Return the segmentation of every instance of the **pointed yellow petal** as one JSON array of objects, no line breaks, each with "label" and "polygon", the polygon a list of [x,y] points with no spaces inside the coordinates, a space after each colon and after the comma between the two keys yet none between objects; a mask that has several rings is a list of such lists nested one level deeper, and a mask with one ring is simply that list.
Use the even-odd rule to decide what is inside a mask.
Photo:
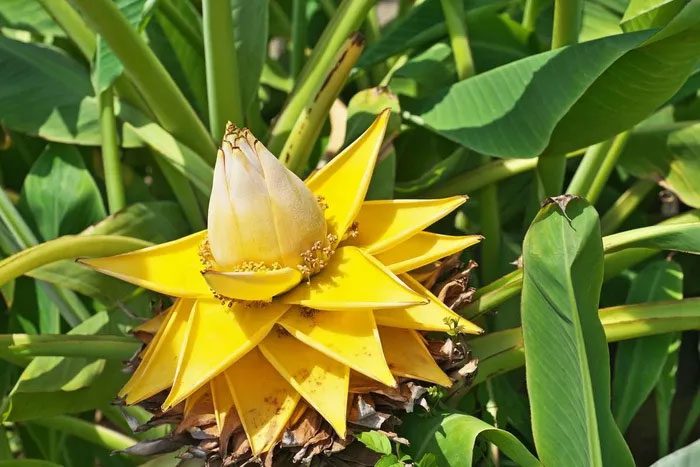
[{"label": "pointed yellow petal", "polygon": [[164,323],[171,309],[167,309],[157,314],[137,327],[133,328],[132,332],[141,332],[151,334],[156,334],[157,332]]},{"label": "pointed yellow petal", "polygon": [[192,298],[211,297],[211,291],[200,273],[202,266],[199,259],[199,246],[206,237],[206,231],[202,231],[174,241],[115,256],[100,258],[85,258],[78,261],[103,273],[145,288],[171,296]]},{"label": "pointed yellow petal", "polygon": [[426,304],[397,309],[374,310],[374,316],[378,325],[400,328],[430,331],[448,331],[454,328],[453,324],[455,320],[465,333],[479,334],[484,333],[482,329],[459,315],[445,305],[427,289],[408,274],[401,274],[401,279],[417,293],[430,301]]},{"label": "pointed yellow petal", "polygon": [[267,359],[274,367],[294,388],[312,406],[329,422],[338,435],[344,438],[346,433],[346,407],[348,394],[349,374],[349,367],[330,358],[295,338],[279,327],[279,332],[273,331],[260,343],[259,348]]},{"label": "pointed yellow petal", "polygon": [[295,307],[285,314],[280,321],[281,325],[295,337],[308,345],[351,368],[389,386],[395,386],[395,381],[385,361],[375,322],[371,310],[321,311],[316,311]]},{"label": "pointed yellow petal", "polygon": [[303,283],[279,298],[283,303],[306,306],[314,309],[333,310],[341,310],[363,308],[390,308],[425,303],[425,299],[414,292],[379,262],[356,247],[347,246],[337,249],[327,265],[319,274],[312,276],[309,283]]},{"label": "pointed yellow petal", "polygon": [[288,307],[282,304],[274,303],[261,307],[252,307],[236,304],[229,308],[222,305],[217,301],[209,300],[198,300],[189,322],[187,344],[182,350],[181,358],[171,391],[163,405],[163,409],[167,409],[177,404],[257,345],[267,334],[275,323]]},{"label": "pointed yellow petal", "polygon": [[258,349],[253,349],[230,367],[223,374],[228,382],[233,394],[235,405],[252,449],[255,456],[272,448],[292,415],[300,397],[298,392],[286,381],[264,357]]},{"label": "pointed yellow petal", "polygon": [[375,254],[388,249],[409,238],[448,214],[461,205],[468,199],[464,196],[456,196],[451,198],[427,200],[401,200],[367,201],[363,204],[356,220],[358,224],[358,237],[348,239],[346,243],[361,247],[370,253]]},{"label": "pointed yellow petal", "polygon": [[422,337],[415,331],[395,328],[379,327],[379,332],[387,362],[395,375],[431,382],[446,387],[453,385],[451,379],[440,369],[427,349]]},{"label": "pointed yellow petal", "polygon": [[421,232],[389,249],[378,254],[375,257],[393,272],[397,274],[409,271],[458,252],[478,243],[484,238],[480,235],[458,236],[451,236],[425,232]]},{"label": "pointed yellow petal", "polygon": [[242,300],[259,301],[269,301],[276,295],[287,291],[301,282],[302,275],[298,270],[286,267],[280,269],[265,271],[224,272],[210,271],[204,273],[204,278],[214,291],[226,297]]},{"label": "pointed yellow petal", "polygon": [[212,396],[217,426],[220,432],[223,430],[226,416],[233,406],[234,404],[233,395],[231,390],[225,377],[222,373],[210,381],[210,388]]},{"label": "pointed yellow petal", "polygon": [[160,328],[147,348],[142,361],[130,379],[120,392],[120,397],[125,397],[128,404],[133,404],[152,396],[166,389],[172,385],[175,375],[181,350],[185,345],[187,334],[187,323],[194,305],[194,300],[188,299],[178,299],[170,309],[165,325]]},{"label": "pointed yellow petal", "polygon": [[328,223],[328,231],[336,235],[341,239],[357,215],[366,194],[379,151],[380,151],[391,110],[387,109],[379,115],[368,129],[356,140],[321,169],[306,180],[306,184],[311,191],[318,196],[322,196],[328,207],[324,212]]}]

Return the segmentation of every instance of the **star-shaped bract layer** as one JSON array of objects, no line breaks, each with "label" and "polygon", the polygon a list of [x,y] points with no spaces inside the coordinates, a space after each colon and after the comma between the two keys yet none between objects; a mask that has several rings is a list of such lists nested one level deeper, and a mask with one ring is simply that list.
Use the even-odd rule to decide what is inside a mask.
[{"label": "star-shaped bract layer", "polygon": [[[265,271],[203,271],[199,252],[206,237],[206,230],[168,243],[112,257],[80,260],[101,272],[176,298],[171,308],[141,327],[157,331],[144,351],[140,365],[120,394],[131,405],[170,388],[164,410],[186,400],[186,412],[204,392],[211,396],[220,428],[229,414],[239,416],[254,454],[263,453],[275,445],[301,397],[321,414],[341,436],[345,436],[349,377],[351,371],[389,387],[396,384],[396,377],[412,378],[446,386],[451,382],[432,359],[418,331],[449,331],[457,320],[462,332],[481,333],[477,326],[459,317],[407,273],[480,242],[479,235],[452,237],[422,231],[466,201],[465,197],[430,200],[363,201],[382,143],[389,113],[385,110],[359,139],[304,182],[328,206],[325,212],[328,230],[337,240],[337,248],[325,267],[307,280],[292,267]],[[211,288],[221,296],[256,302],[229,301],[227,306],[214,299]]]}]

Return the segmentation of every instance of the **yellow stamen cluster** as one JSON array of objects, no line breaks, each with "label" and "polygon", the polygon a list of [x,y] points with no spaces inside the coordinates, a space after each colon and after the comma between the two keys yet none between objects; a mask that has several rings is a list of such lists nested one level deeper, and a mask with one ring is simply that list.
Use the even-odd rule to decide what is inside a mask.
[{"label": "yellow stamen cluster", "polygon": [[214,265],[214,261],[209,242],[206,237],[199,246],[198,253],[200,261],[203,267],[201,271],[202,275],[203,274],[208,271],[213,269]]},{"label": "yellow stamen cluster", "polygon": [[297,266],[298,270],[308,279],[313,275],[319,272],[327,265],[328,261],[335,251],[335,245],[338,239],[336,235],[332,234],[327,234],[325,242],[319,241],[314,242],[311,248],[301,254],[302,264]]}]

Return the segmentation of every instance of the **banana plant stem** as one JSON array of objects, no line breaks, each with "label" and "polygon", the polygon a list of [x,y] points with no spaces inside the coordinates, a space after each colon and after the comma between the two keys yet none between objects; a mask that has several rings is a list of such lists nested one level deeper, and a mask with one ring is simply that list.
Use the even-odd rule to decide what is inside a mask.
[{"label": "banana plant stem", "polygon": [[368,12],[374,3],[374,0],[344,0],[339,6],[319,39],[306,63],[297,78],[295,86],[287,101],[285,106],[271,130],[268,146],[271,152],[279,154],[284,146],[294,126],[305,109],[313,103],[313,98],[320,90],[326,78],[330,73],[337,59],[338,54],[344,43],[359,26],[366,17]]},{"label": "banana plant stem", "polygon": [[611,146],[604,159],[596,172],[588,191],[586,197],[591,204],[595,204],[602,193],[603,189],[609,178],[630,136],[630,132],[628,131],[620,134],[613,138]]},{"label": "banana plant stem", "polygon": [[304,63],[304,57],[306,45],[307,30],[306,11],[307,0],[293,0],[292,5],[292,33],[291,40],[290,75],[294,80],[299,75]]},{"label": "banana plant stem", "polygon": [[202,122],[165,68],[137,31],[130,25],[114,3],[110,0],[73,0],[72,4],[77,7],[89,25],[101,35],[124,66],[125,73],[136,86],[163,127],[179,140],[194,150],[202,157],[211,163],[215,160],[215,146]]},{"label": "banana plant stem", "polygon": [[[605,258],[604,281],[614,277],[624,270],[637,264],[657,254],[660,250],[656,248],[639,248],[632,246],[641,240],[652,238],[656,234],[667,234],[676,225],[697,222],[700,210],[693,210],[668,219],[654,226],[629,231],[618,234],[603,237],[603,243],[606,250]],[[491,310],[520,293],[523,277],[523,269],[517,269],[477,290],[473,301],[457,311],[467,319],[473,319]],[[622,249],[631,246],[631,248]]]},{"label": "banana plant stem", "polygon": [[105,179],[109,212],[113,214],[122,209],[125,205],[125,196],[123,182],[115,116],[114,111],[114,99],[112,88],[109,87],[99,94],[101,137],[102,157]]},{"label": "banana plant stem", "polygon": [[217,141],[223,136],[226,124],[229,120],[240,127],[244,125],[244,112],[242,106],[239,76],[239,68],[236,51],[234,46],[233,21],[230,0],[203,0],[202,5],[207,90],[208,102],[210,135]]},{"label": "banana plant stem", "polygon": [[125,360],[130,358],[141,344],[132,337],[95,335],[56,335],[0,334],[0,353],[7,353],[14,356],[21,357],[52,356],[75,357],[96,358],[118,360]]},{"label": "banana plant stem", "polygon": [[46,264],[61,260],[70,259],[83,256],[108,256],[138,249],[151,245],[151,243],[135,238],[112,235],[69,235],[45,242],[28,248],[0,261],[0,284],[4,284],[9,281]]},{"label": "banana plant stem", "polygon": [[[663,333],[696,329],[700,326],[700,299],[692,298],[680,301],[654,302],[608,308],[599,310],[599,314],[608,342],[614,342]],[[511,328],[471,339],[470,346],[475,356],[479,358],[479,370],[472,386],[479,384],[493,377],[525,365],[524,346],[521,328]]]},{"label": "banana plant stem", "polygon": [[331,70],[325,81],[323,86],[299,116],[288,137],[279,155],[280,160],[291,170],[298,174],[303,174],[307,171],[309,158],[314,145],[333,102],[340,93],[354,65],[359,58],[364,46],[364,40],[361,34],[357,33],[348,40],[339,55],[336,65]]},{"label": "banana plant stem", "polygon": [[646,179],[639,179],[627,190],[620,196],[605,214],[601,217],[601,231],[604,236],[615,232],[634,211],[649,193],[657,185],[654,181]]},{"label": "banana plant stem", "polygon": [[554,16],[554,20],[551,49],[556,49],[568,45],[577,43],[583,10],[584,0],[555,0]]},{"label": "banana plant stem", "polygon": [[[512,176],[532,170],[536,168],[538,164],[538,158],[529,158],[527,159],[499,159],[480,166],[473,170],[465,172],[428,189],[420,194],[421,197],[429,198],[453,196],[457,194],[472,193],[490,184],[504,180]],[[567,158],[579,157],[583,154],[580,151],[567,154]]]},{"label": "banana plant stem", "polygon": [[137,443],[137,440],[109,428],[86,421],[76,417],[68,416],[57,416],[53,417],[42,417],[31,420],[31,424],[53,429],[65,434],[79,438],[112,451],[116,451],[123,450]]},{"label": "banana plant stem", "polygon": [[465,20],[465,14],[462,0],[441,0],[443,12],[449,36],[458,77],[461,80],[471,77],[475,74],[474,63],[470,47]]},{"label": "banana plant stem", "polygon": [[[583,0],[555,0],[554,22],[551,48],[556,49],[567,45],[574,44],[578,41],[579,30],[583,7]],[[566,162],[565,154],[556,154],[544,153],[538,158],[537,173],[538,198],[540,202],[547,197],[560,195],[562,190],[565,176]]]}]

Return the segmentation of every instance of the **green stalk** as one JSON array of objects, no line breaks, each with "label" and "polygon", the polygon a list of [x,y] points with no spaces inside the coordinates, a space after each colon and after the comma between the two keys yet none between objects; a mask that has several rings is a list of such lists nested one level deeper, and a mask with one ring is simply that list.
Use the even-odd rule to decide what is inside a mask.
[{"label": "green stalk", "polygon": [[[481,232],[485,238],[481,245],[481,256],[480,260],[482,271],[483,280],[489,282],[497,278],[500,260],[501,226],[498,203],[497,184],[493,183],[485,186],[481,191],[479,199],[479,207],[481,223]],[[459,80],[467,79],[476,74],[466,25],[463,0],[441,0],[443,12],[451,45],[457,73]],[[483,164],[488,164],[489,156],[481,156]]]},{"label": "green stalk", "polygon": [[[41,5],[58,25],[62,28],[69,38],[73,41],[84,56],[88,62],[94,59],[96,47],[96,41],[94,33],[92,32],[79,14],[70,6],[66,0],[38,0]],[[131,83],[122,74],[115,79],[114,87],[120,97],[141,110],[149,116],[151,113],[142,97],[138,93]]]},{"label": "green stalk", "polygon": [[[631,248],[621,251],[614,251],[629,245],[634,244],[641,240],[671,231],[680,224],[697,223],[700,216],[700,210],[693,210],[668,219],[654,226],[603,237],[603,243],[606,250],[604,261],[604,281],[616,276],[621,272],[653,256],[662,250],[653,248]],[[458,311],[461,315],[468,319],[472,319],[485,313],[520,293],[523,277],[523,269],[518,269],[477,290],[473,301]]]},{"label": "green stalk", "polygon": [[[553,35],[551,48],[556,49],[568,45],[577,43],[583,8],[583,0],[555,0]],[[538,197],[540,201],[547,197],[560,195],[562,191],[566,166],[566,158],[564,154],[552,154],[545,152],[538,158],[537,173]]]},{"label": "green stalk", "polygon": [[601,218],[601,231],[604,236],[615,232],[620,225],[629,217],[648,194],[656,185],[654,181],[646,179],[639,179],[627,190],[619,197],[613,205]]},{"label": "green stalk", "polygon": [[[375,43],[381,39],[381,26],[379,20],[378,5],[375,4],[370,10],[367,17],[364,29],[367,44],[370,45]],[[369,76],[372,83],[379,83],[384,75],[385,76],[389,68],[386,63],[380,62],[370,67],[369,72]]]},{"label": "green stalk", "polygon": [[14,241],[19,249],[24,249],[30,246],[35,245],[38,241],[34,234],[25,222],[9,198],[4,190],[0,190],[0,219],[12,236]]},{"label": "green stalk", "polygon": [[[489,185],[506,179],[512,176],[532,170],[536,168],[538,163],[538,158],[530,158],[526,159],[499,159],[480,166],[473,170],[462,173],[423,192],[420,196],[426,198],[432,198],[447,197],[459,194],[472,193],[481,189]],[[578,157],[583,153],[579,151],[567,154],[567,158]]]},{"label": "green stalk", "polygon": [[99,94],[102,155],[109,211],[111,215],[125,207],[125,197],[123,184],[119,149],[115,116],[114,111],[114,99],[112,88],[109,87]]},{"label": "green stalk", "polygon": [[320,91],[325,79],[330,73],[337,59],[338,53],[347,39],[361,24],[375,0],[343,0],[325,29],[300,74],[283,110],[271,131],[268,147],[272,153],[279,154],[284,146],[293,128],[303,111],[313,103],[314,96]]},{"label": "green stalk", "polygon": [[130,26],[115,4],[109,0],[72,0],[92,28],[101,35],[124,66],[125,73],[136,86],[161,124],[178,139],[193,149],[209,162],[213,163],[215,159],[215,147],[206,129],[197,115],[164,67],[136,30]]},{"label": "green stalk", "polygon": [[78,13],[69,5],[67,0],[37,0],[43,8],[61,28],[67,33],[69,38],[73,41],[84,56],[89,60],[93,58],[96,48],[96,43],[95,36]]},{"label": "green stalk", "polygon": [[240,85],[238,77],[239,66],[236,51],[234,46],[233,23],[230,0],[203,0],[202,7],[208,102],[210,132],[214,140],[220,140],[224,133],[226,124],[229,120],[239,126],[243,126],[245,114],[242,106]]},{"label": "green stalk", "polygon": [[[700,297],[678,301],[656,302],[630,305],[601,309],[599,313],[608,342],[613,342],[666,333],[697,329],[700,325]],[[525,362],[521,328],[513,328],[474,338],[469,341],[471,349],[479,360],[479,370],[472,386],[483,382],[493,377],[523,366]]]},{"label": "green stalk", "polygon": [[612,139],[596,144],[592,145],[587,148],[565,193],[586,197],[595,177],[597,171],[605,159],[612,145]]},{"label": "green stalk", "polygon": [[566,156],[562,154],[558,154],[542,153],[537,160],[537,178],[538,198],[541,201],[548,197],[556,196],[561,194],[562,189],[565,176],[566,164]]},{"label": "green stalk", "polygon": [[204,217],[195,193],[190,183],[182,173],[181,173],[166,160],[154,153],[154,159],[159,167],[179,204],[182,209],[185,216],[192,229],[196,231],[205,229]]},{"label": "green stalk", "polygon": [[109,428],[82,420],[76,417],[68,416],[56,416],[32,419],[30,423],[36,425],[55,430],[63,434],[79,438],[112,451],[118,451],[123,450],[137,443],[137,440]]},{"label": "green stalk", "polygon": [[630,230],[613,234],[603,237],[603,244],[605,252],[613,252],[636,246],[648,241],[659,237],[670,236],[678,233],[679,226],[700,226],[699,222],[690,222],[682,224],[662,224],[644,227]]},{"label": "green stalk", "polygon": [[620,134],[613,138],[612,144],[605,158],[599,167],[588,190],[586,197],[591,204],[595,204],[597,201],[615,166],[630,135],[629,131]]},{"label": "green stalk", "polygon": [[125,360],[130,358],[141,344],[131,337],[119,336],[91,335],[58,335],[0,334],[0,351],[18,357],[57,356],[66,357],[74,357],[95,358],[117,360]]},{"label": "green stalk", "polygon": [[523,10],[522,26],[526,29],[532,31],[535,29],[537,19],[542,9],[546,3],[542,0],[525,0],[525,4]]},{"label": "green stalk", "polygon": [[336,65],[332,69],[324,82],[323,86],[312,100],[310,104],[301,114],[293,127],[281,152],[279,158],[288,168],[298,174],[302,174],[306,171],[309,157],[333,102],[340,93],[352,68],[358,59],[363,49],[364,43],[362,36],[358,33],[349,38],[341,52]]},{"label": "green stalk", "polygon": [[[4,190],[0,190],[0,220],[11,236],[7,245],[4,245],[7,254],[13,254],[37,244],[37,239],[10,200]],[[51,299],[59,309],[59,313],[69,325],[74,326],[90,317],[90,313],[74,292],[54,286],[43,281],[37,280],[37,284]]]},{"label": "green stalk", "polygon": [[151,245],[151,243],[135,238],[112,235],[69,235],[45,242],[28,248],[0,261],[0,285],[5,283],[39,267],[59,260],[72,259],[82,256],[108,256],[122,253]]},{"label": "green stalk", "polygon": [[306,10],[307,0],[293,0],[292,7],[292,21],[291,44],[290,71],[290,75],[294,80],[299,75],[304,63],[307,31]]},{"label": "green stalk", "polygon": [[465,12],[462,0],[441,0],[442,8],[451,44],[453,55],[455,61],[457,74],[460,80],[466,79],[474,75],[475,71],[473,59],[469,43],[465,21]]},{"label": "green stalk", "polygon": [[554,22],[551,48],[554,49],[577,43],[583,10],[584,0],[555,0]]}]

